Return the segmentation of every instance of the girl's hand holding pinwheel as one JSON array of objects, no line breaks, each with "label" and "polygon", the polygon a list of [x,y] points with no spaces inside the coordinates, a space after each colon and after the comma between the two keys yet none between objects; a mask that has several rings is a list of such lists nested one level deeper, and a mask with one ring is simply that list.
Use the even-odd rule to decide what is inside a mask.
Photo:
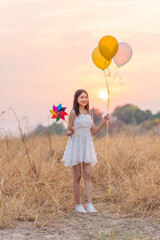
[{"label": "girl's hand holding pinwheel", "polygon": [[60,104],[56,107],[57,106],[53,105],[53,110],[48,110],[52,113],[52,117],[50,118],[56,119],[56,123],[57,122],[61,119],[63,119],[67,123],[71,130],[69,130],[67,131],[67,135],[70,136],[71,136],[74,132],[76,136],[79,136],[75,133],[75,129],[66,121],[65,116],[68,115],[65,111],[66,107],[62,107],[62,105]]}]

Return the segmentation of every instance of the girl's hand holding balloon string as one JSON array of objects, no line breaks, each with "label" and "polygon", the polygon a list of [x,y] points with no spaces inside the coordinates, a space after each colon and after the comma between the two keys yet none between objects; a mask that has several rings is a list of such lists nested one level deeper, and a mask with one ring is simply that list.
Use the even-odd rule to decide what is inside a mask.
[{"label": "girl's hand holding balloon string", "polygon": [[110,120],[109,119],[109,114],[106,114],[103,119],[103,122],[106,123],[106,121]]},{"label": "girl's hand holding balloon string", "polygon": [[91,132],[94,137],[102,128],[105,124],[107,120],[108,122],[109,118],[109,114],[106,114],[99,125],[97,126],[94,125],[94,121],[91,129]]}]

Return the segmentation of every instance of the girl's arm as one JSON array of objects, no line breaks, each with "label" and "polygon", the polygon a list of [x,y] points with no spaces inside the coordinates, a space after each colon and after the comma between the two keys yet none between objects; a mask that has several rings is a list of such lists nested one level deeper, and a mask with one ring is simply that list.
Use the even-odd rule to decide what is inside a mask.
[{"label": "girl's arm", "polygon": [[106,114],[103,119],[101,123],[97,126],[95,126],[93,118],[93,114],[91,110],[92,125],[91,130],[91,134],[94,136],[98,133],[105,124],[107,120],[108,122],[109,119],[109,114]]},{"label": "girl's arm", "polygon": [[76,115],[74,110],[72,109],[69,115],[69,117],[68,122],[70,126],[68,126],[67,133],[66,132],[67,136],[72,136],[72,135],[74,132],[75,131],[73,126],[74,120]]}]

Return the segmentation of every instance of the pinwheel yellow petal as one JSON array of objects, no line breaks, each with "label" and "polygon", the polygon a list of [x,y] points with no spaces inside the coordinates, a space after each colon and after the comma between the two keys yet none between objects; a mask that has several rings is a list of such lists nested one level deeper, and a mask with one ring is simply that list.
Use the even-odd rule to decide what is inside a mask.
[{"label": "pinwheel yellow petal", "polygon": [[57,115],[57,113],[52,110],[48,110],[53,114],[51,115]]}]

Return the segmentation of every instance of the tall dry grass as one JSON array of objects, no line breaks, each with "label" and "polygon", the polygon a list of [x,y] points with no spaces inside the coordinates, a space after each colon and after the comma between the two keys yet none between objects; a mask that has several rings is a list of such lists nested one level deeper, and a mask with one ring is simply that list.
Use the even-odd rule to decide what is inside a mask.
[{"label": "tall dry grass", "polygon": [[[41,225],[66,215],[68,211],[74,211],[75,203],[72,188],[72,168],[65,168],[61,160],[69,137],[51,136],[50,141],[47,135],[41,137],[35,137],[25,140],[26,147],[24,145],[23,139],[11,138],[7,139],[3,138],[0,139],[0,227],[9,226],[18,220],[33,221],[37,224]],[[125,132],[110,138],[110,157],[109,157],[111,188],[111,194],[108,193],[108,164],[106,158],[106,138],[100,139],[93,138],[95,149],[97,153],[98,162],[96,166],[92,167],[92,179],[93,201],[99,208],[102,204],[115,211],[126,213],[133,216],[138,215],[153,215],[158,218],[160,217],[160,137],[148,136],[128,136]],[[83,179],[81,181],[81,195],[82,203],[86,201],[86,197]]]}]

